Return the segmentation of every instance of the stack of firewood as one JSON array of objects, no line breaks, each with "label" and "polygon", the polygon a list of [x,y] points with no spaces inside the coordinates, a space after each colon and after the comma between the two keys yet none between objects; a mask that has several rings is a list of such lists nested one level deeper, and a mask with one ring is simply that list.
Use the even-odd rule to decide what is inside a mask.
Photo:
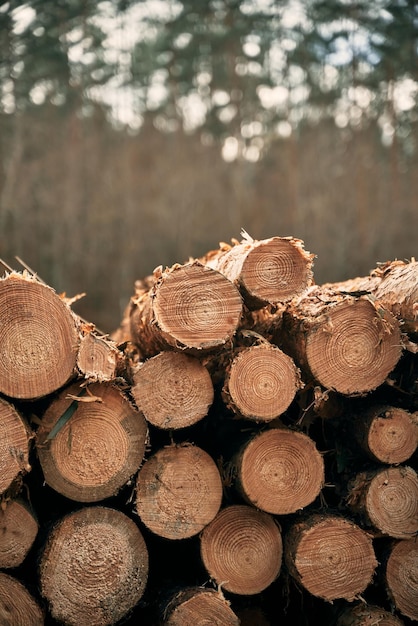
[{"label": "stack of firewood", "polygon": [[335,626],[408,625],[418,619],[418,481],[417,470],[418,422],[418,371],[416,358],[418,330],[418,264],[415,260],[381,263],[367,276],[336,284],[314,284],[313,257],[298,238],[277,236],[257,242],[244,232],[241,238],[188,262],[157,270],[137,281],[120,325],[109,337],[74,313],[72,300],[56,293],[28,268],[20,272],[8,267],[0,281],[0,625],[17,626],[53,625],[94,626],[129,624],[152,626],[249,626],[330,624]]}]

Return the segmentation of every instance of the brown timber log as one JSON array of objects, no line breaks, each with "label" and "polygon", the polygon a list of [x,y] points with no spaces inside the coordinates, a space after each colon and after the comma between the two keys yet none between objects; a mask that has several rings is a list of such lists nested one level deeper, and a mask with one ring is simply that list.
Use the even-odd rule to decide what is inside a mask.
[{"label": "brown timber log", "polygon": [[27,274],[13,272],[0,280],[0,392],[10,397],[22,399],[36,399],[52,393],[67,383],[75,374],[79,341],[78,322],[69,305],[53,289]]},{"label": "brown timber log", "polygon": [[22,500],[16,499],[2,502],[0,508],[0,568],[14,568],[20,566],[24,560],[33,544],[37,535],[39,527],[38,522],[28,504]]},{"label": "brown timber log", "polygon": [[418,332],[418,263],[414,258],[407,262],[397,260],[384,263],[372,270],[368,276],[358,277],[337,283],[327,284],[327,286],[345,293],[366,291],[385,308],[389,310],[401,323],[402,331],[409,334],[414,334]]},{"label": "brown timber log", "polygon": [[164,626],[207,626],[211,625],[222,626],[240,626],[240,621],[236,615],[232,610],[228,601],[223,597],[222,593],[214,590],[198,587],[181,590],[172,597],[165,608],[163,622]]},{"label": "brown timber log", "polygon": [[106,337],[98,335],[93,332],[87,332],[81,339],[77,359],[77,365],[78,369],[85,378],[91,381],[105,382],[114,380],[123,370],[124,361],[122,352],[118,350],[116,343]]},{"label": "brown timber log", "polygon": [[315,500],[322,488],[325,480],[323,459],[314,442],[307,434],[284,428],[270,428],[250,438],[235,456],[232,465],[232,474],[235,478],[235,486],[248,503],[271,514],[286,515],[304,508]]},{"label": "brown timber log", "polygon": [[225,590],[235,594],[250,595],[258,594],[265,589],[276,579],[280,572],[282,561],[282,541],[281,532],[273,517],[248,505],[230,505],[220,510],[217,515],[210,524],[204,528],[200,536],[200,546],[202,561],[211,578]]},{"label": "brown timber log", "polygon": [[336,626],[403,626],[404,622],[398,617],[383,608],[377,606],[360,603],[353,606],[351,606],[345,609],[336,622]]},{"label": "brown timber log", "polygon": [[114,624],[123,618],[138,602],[144,593],[148,577],[148,550],[141,532],[135,522],[122,512],[111,508],[99,506],[91,507],[87,506],[62,518],[50,532],[40,561],[40,579],[41,591],[48,603],[52,616],[58,621],[70,626],[106,626]]},{"label": "brown timber log", "polygon": [[94,383],[86,386],[75,383],[61,390],[45,412],[36,434],[36,448],[46,482],[55,490],[67,497],[80,502],[95,502],[114,495],[137,471],[143,460],[148,436],[148,428],[144,417],[127,399],[123,392],[113,383]]},{"label": "brown timber log", "polygon": [[220,508],[222,497],[222,482],[217,466],[209,454],[198,446],[186,445],[171,445],[160,449],[145,461],[138,474],[136,488],[136,510],[143,523],[155,534],[170,539],[184,539],[197,534],[214,518]]},{"label": "brown timber log", "polygon": [[242,300],[239,292],[235,285],[219,272],[196,261],[181,265],[177,265],[160,272],[150,290],[142,292],[131,301],[130,326],[132,338],[144,356],[152,356],[167,347],[197,353],[219,349],[231,340],[239,324],[242,313]]},{"label": "brown timber log", "polygon": [[386,561],[385,572],[385,584],[390,597],[393,602],[396,609],[403,615],[413,620],[418,620],[418,543],[416,537],[396,542],[390,549],[390,553]]},{"label": "brown timber log", "polygon": [[0,495],[4,493],[16,480],[32,469],[29,463],[29,455],[33,434],[25,417],[9,402],[0,397]]},{"label": "brown timber log", "polygon": [[398,320],[388,311],[365,296],[347,296],[331,290],[324,290],[319,287],[312,287],[303,297],[293,301],[284,314],[283,328],[279,338],[284,345],[283,349],[292,356],[307,376],[326,388],[345,395],[358,395],[368,393],[384,383],[389,373],[394,369],[402,354],[402,338]]},{"label": "brown timber log", "polygon": [[418,533],[418,476],[413,468],[406,466],[386,467],[370,472],[362,472],[357,475],[350,486],[348,504],[351,509],[362,514],[369,525],[381,533],[395,538],[404,539]]},{"label": "brown timber log", "polygon": [[415,452],[418,446],[418,413],[411,413],[399,407],[387,405],[376,405],[355,417],[353,427],[357,441],[361,447],[372,460],[382,463],[397,464],[407,461]]},{"label": "brown timber log", "polygon": [[209,266],[219,271],[238,286],[245,303],[250,310],[260,308],[266,305],[289,301],[294,297],[300,295],[313,281],[312,267],[314,256],[306,251],[301,240],[291,237],[274,237],[262,240],[254,240],[243,230],[243,240],[231,246],[221,244],[219,250],[212,251],[204,258],[204,262]]},{"label": "brown timber log", "polygon": [[44,622],[44,616],[40,607],[35,599],[21,582],[14,577],[0,571],[0,624],[3,626],[43,626]]},{"label": "brown timber log", "polygon": [[162,429],[178,429],[194,424],[207,415],[208,411],[214,400],[214,390],[210,374],[203,364],[195,357],[186,354],[173,351],[164,351],[139,364],[133,375],[133,384],[131,391],[136,404],[150,423]]},{"label": "brown timber log", "polygon": [[371,537],[352,521],[335,515],[325,515],[313,514],[304,520],[294,523],[285,536],[284,545],[285,562],[292,577],[311,594],[327,601],[332,601],[339,598],[352,601],[365,590],[371,581],[377,564]]},{"label": "brown timber log", "polygon": [[265,341],[264,341],[258,345],[237,349],[233,355],[230,363],[226,369],[222,393],[225,404],[235,413],[241,417],[259,422],[268,422],[279,416],[286,411],[295,397],[298,390],[302,388],[300,373],[292,358],[286,354],[279,348]]}]

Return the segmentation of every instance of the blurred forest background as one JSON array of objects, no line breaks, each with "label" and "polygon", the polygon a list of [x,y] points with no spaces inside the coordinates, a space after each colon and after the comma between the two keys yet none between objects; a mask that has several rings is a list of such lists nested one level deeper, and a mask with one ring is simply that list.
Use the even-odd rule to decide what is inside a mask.
[{"label": "blurred forest background", "polygon": [[157,265],[180,263],[218,247],[218,242],[239,238],[242,227],[255,238],[292,235],[303,240],[307,250],[317,255],[314,268],[316,282],[336,281],[368,273],[379,262],[417,256],[418,208],[418,6],[413,0],[37,0],[0,2],[0,258],[18,270],[17,255],[54,288],[70,297],[83,292],[88,294],[73,307],[78,313],[108,333],[118,326],[136,280],[150,274]]}]

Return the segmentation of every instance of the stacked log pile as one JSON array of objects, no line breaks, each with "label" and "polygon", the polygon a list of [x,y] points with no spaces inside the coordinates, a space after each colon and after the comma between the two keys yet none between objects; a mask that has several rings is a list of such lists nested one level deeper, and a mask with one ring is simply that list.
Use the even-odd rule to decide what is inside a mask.
[{"label": "stacked log pile", "polygon": [[408,626],[418,620],[418,474],[418,373],[416,351],[418,332],[418,262],[391,261],[377,267],[367,276],[336,284],[316,285],[313,270],[314,257],[297,238],[279,236],[257,242],[245,234],[198,259],[157,270],[137,281],[121,323],[110,337],[74,313],[73,300],[57,293],[28,269],[18,271],[8,267],[0,281],[0,625],[13,626],[55,625],[94,626],[129,624],[152,626],[188,626],[204,624],[259,626],[327,624],[337,626]]}]

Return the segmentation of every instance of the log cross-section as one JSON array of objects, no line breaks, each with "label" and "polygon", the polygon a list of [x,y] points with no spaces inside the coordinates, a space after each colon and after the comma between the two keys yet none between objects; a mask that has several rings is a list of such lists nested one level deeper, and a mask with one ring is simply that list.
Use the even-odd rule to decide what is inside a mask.
[{"label": "log cross-section", "polygon": [[172,445],[160,449],[145,461],[137,476],[136,510],[143,523],[155,534],[170,539],[183,539],[196,535],[215,517],[221,505],[222,495],[222,484],[220,474],[215,462],[207,452],[195,445]]},{"label": "log cross-section", "polygon": [[100,506],[87,506],[60,519],[49,534],[40,560],[40,577],[41,591],[48,603],[52,615],[58,622],[73,626],[107,626],[117,623],[136,605],[144,593],[148,578],[149,562],[148,550],[142,534],[135,522],[123,512],[112,508]]},{"label": "log cross-section", "polygon": [[319,494],[325,481],[323,458],[312,439],[306,434],[286,428],[271,428],[255,435],[246,442],[235,456],[232,465],[232,473],[236,478],[236,487],[249,503],[264,511],[278,515],[286,515],[304,508],[313,502]]},{"label": "log cross-section", "polygon": [[227,368],[223,388],[223,397],[225,404],[241,417],[259,422],[268,422],[281,415],[288,409],[298,390],[302,388],[300,373],[292,358],[277,347],[267,342],[261,344],[239,349],[235,353],[230,364]]},{"label": "log cross-section", "polygon": [[133,376],[132,394],[137,406],[144,414],[147,420],[156,427],[167,430],[183,428],[194,424],[207,415],[214,398],[214,390],[210,374],[203,364],[196,357],[175,351],[164,351],[139,364]]},{"label": "log cross-section", "polygon": [[79,338],[77,319],[67,303],[52,288],[25,274],[13,273],[0,280],[0,392],[10,397],[24,399],[36,399],[52,393],[64,385],[75,375]]},{"label": "log cross-section", "polygon": [[305,520],[295,522],[285,536],[285,561],[291,576],[311,594],[327,601],[332,601],[340,598],[352,601],[365,590],[371,581],[377,565],[371,537],[356,524],[347,519],[333,515],[310,514]]},{"label": "log cross-section", "polygon": [[323,290],[319,287],[312,287],[307,294],[291,304],[284,314],[284,323],[281,337],[289,352],[308,377],[326,388],[348,396],[368,393],[384,383],[388,375],[395,367],[402,355],[402,336],[399,322],[390,312],[371,300],[366,296],[355,296],[342,295],[330,290]]},{"label": "log cross-section", "polygon": [[130,314],[130,328],[133,339],[139,347],[143,355],[150,356],[169,346],[175,349],[196,353],[219,349],[232,339],[242,316],[242,300],[237,287],[219,272],[196,261],[182,265],[176,265],[163,271],[150,289],[139,294],[137,298],[133,299]]},{"label": "log cross-section", "polygon": [[210,252],[204,260],[208,266],[218,270],[238,286],[246,305],[250,309],[257,309],[269,304],[288,302],[293,298],[300,295],[313,281],[312,267],[314,256],[305,250],[301,240],[291,237],[274,237],[262,240],[254,240],[245,233],[244,239],[232,246],[223,245],[217,250]]},{"label": "log cross-section", "polygon": [[282,538],[280,529],[272,516],[251,506],[237,504],[228,506],[222,509],[214,519],[203,531],[200,538],[200,550],[203,563],[212,579],[225,590],[235,594],[246,595],[258,594],[265,589],[276,579],[280,572],[282,563]]},{"label": "log cross-section", "polygon": [[115,495],[120,489],[137,471],[143,461],[148,434],[148,429],[144,416],[127,399],[120,389],[111,383],[96,383],[88,386],[87,390],[77,382],[63,389],[46,410],[36,434],[36,448],[46,482],[55,490],[68,498],[81,502],[95,502]]},{"label": "log cross-section", "polygon": [[16,480],[32,469],[29,463],[29,456],[31,440],[33,435],[26,419],[10,402],[0,398],[0,495],[4,493],[12,484]]}]

